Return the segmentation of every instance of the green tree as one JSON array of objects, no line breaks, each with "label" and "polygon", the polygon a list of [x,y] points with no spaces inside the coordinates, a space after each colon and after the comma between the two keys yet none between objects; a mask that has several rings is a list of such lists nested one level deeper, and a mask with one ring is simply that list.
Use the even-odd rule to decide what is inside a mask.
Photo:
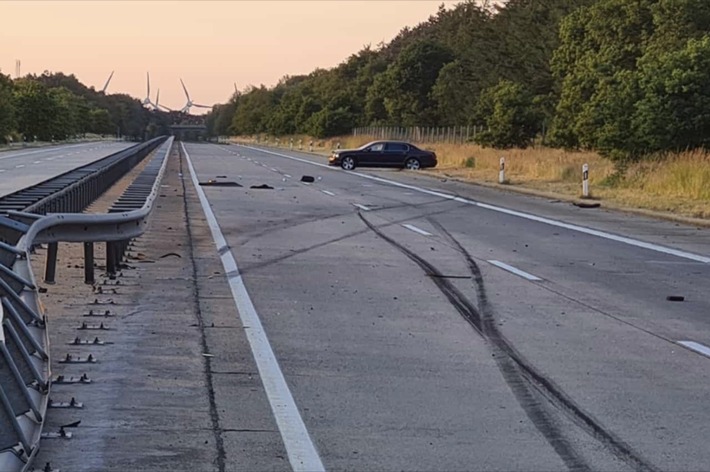
[{"label": "green tree", "polygon": [[110,135],[114,134],[116,130],[114,124],[111,119],[110,113],[106,109],[94,108],[88,112],[88,117],[89,123],[88,132],[101,135]]},{"label": "green tree", "polygon": [[443,66],[432,89],[431,96],[436,103],[439,119],[437,124],[444,126],[454,126],[468,123],[472,121],[475,107],[481,91],[481,85],[475,73],[475,68],[461,60],[456,60]]},{"label": "green tree", "polygon": [[[607,106],[614,107],[605,100],[610,97],[623,98],[618,96],[619,87],[631,90],[628,83],[630,77],[624,71],[635,72],[638,59],[643,55],[645,46],[653,31],[652,0],[602,0],[588,7],[579,9],[563,20],[560,31],[561,45],[553,55],[552,68],[561,83],[560,97],[550,135],[553,143],[567,147],[594,147],[599,140],[595,130],[602,130],[606,134],[621,134],[629,116],[620,116],[612,114]],[[618,131],[611,131],[616,126]]]},{"label": "green tree", "polygon": [[532,94],[521,85],[508,81],[501,81],[498,85],[483,91],[478,107],[478,114],[489,128],[476,136],[476,141],[484,146],[499,148],[506,148],[517,147],[524,148],[529,146],[539,129],[540,116],[534,107]]},{"label": "green tree", "polygon": [[13,83],[9,76],[0,74],[0,143],[6,143],[9,136],[15,128],[15,111],[13,103]]},{"label": "green tree", "polygon": [[637,102],[633,119],[633,126],[641,150],[647,152],[671,150],[675,151],[690,148],[710,146],[710,34],[700,39],[690,39],[680,50],[664,52],[655,50],[641,60],[640,89],[643,98]]},{"label": "green tree", "polygon": [[67,89],[62,87],[48,89],[46,95],[51,104],[50,106],[53,111],[49,118],[49,127],[48,131],[54,140],[64,140],[73,136],[80,132],[81,120],[81,112],[79,104],[80,100]]},{"label": "green tree", "polygon": [[254,87],[238,99],[236,110],[232,122],[232,127],[237,134],[249,135],[266,131],[269,116],[274,110],[273,92],[262,86],[258,88]]},{"label": "green tree", "polygon": [[[429,125],[437,123],[436,104],[431,95],[432,89],[442,68],[446,64],[454,59],[452,52],[447,48],[434,41],[421,41],[405,47],[397,59],[375,83],[376,90],[370,96],[370,101],[382,102],[387,113],[389,122],[404,126]],[[374,109],[377,104],[371,103],[369,108]]]},{"label": "green tree", "polygon": [[42,141],[49,141],[53,139],[52,130],[54,118],[57,114],[56,103],[49,95],[47,87],[31,78],[25,78],[15,81],[13,96],[18,130],[28,141],[32,141],[36,138]]},{"label": "green tree", "polygon": [[308,134],[312,135],[319,138],[347,134],[352,130],[353,118],[351,114],[344,108],[333,109],[325,108],[311,116],[308,123]]},{"label": "green tree", "polygon": [[602,0],[592,6],[578,10],[562,22],[561,45],[554,55],[552,66],[561,84],[560,96],[552,129],[553,142],[563,146],[595,149],[604,155],[618,160],[637,159],[649,153],[703,146],[707,143],[706,109],[709,104],[706,69],[710,64],[707,60],[707,40],[710,21],[710,3],[698,0]]}]

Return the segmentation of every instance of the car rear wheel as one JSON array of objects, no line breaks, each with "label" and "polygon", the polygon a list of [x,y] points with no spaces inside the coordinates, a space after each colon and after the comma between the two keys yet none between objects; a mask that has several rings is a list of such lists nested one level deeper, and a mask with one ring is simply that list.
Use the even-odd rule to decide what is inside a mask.
[{"label": "car rear wheel", "polygon": [[415,158],[409,158],[405,163],[405,168],[409,170],[417,170],[421,169],[421,164],[419,160]]},{"label": "car rear wheel", "polygon": [[348,156],[341,158],[341,165],[342,169],[347,170],[351,170],[355,169],[356,165],[354,158]]}]

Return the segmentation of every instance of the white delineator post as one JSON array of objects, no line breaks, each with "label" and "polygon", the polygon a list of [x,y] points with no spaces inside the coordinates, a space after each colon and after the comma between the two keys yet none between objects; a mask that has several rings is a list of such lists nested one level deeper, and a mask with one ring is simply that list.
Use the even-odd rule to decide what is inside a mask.
[{"label": "white delineator post", "polygon": [[499,172],[499,184],[504,184],[505,182],[505,157],[501,157],[500,159]]},{"label": "white delineator post", "polygon": [[312,152],[313,152],[313,141],[310,141],[309,146],[309,151]]},{"label": "white delineator post", "polygon": [[290,150],[293,150],[294,141],[291,137],[290,142]]},{"label": "white delineator post", "polygon": [[583,175],[582,190],[582,197],[585,198],[589,198],[589,168],[588,164],[585,163],[582,168]]}]

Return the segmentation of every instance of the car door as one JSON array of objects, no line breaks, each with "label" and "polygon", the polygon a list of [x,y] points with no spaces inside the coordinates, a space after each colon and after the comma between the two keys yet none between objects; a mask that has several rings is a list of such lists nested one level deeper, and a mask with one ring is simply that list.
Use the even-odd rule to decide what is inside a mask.
[{"label": "car door", "polygon": [[407,156],[409,148],[406,144],[402,143],[386,143],[385,147],[383,163],[388,166],[403,166]]},{"label": "car door", "polygon": [[383,164],[384,154],[384,143],[374,143],[363,151],[360,155],[359,160],[359,165],[364,166],[380,166]]}]

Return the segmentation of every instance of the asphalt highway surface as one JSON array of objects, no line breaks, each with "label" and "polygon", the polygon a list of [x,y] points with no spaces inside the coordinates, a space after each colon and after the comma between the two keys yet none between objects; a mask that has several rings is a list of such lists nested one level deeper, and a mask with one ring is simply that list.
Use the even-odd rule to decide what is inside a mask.
[{"label": "asphalt highway surface", "polygon": [[243,334],[232,341],[248,345],[259,382],[233,385],[235,402],[218,404],[217,411],[247,412],[241,425],[259,445],[243,455],[248,468],[275,468],[265,457],[287,454],[280,468],[298,470],[621,470],[707,470],[710,465],[710,257],[710,230],[600,209],[581,209],[566,203],[463,184],[409,171],[360,169],[350,172],[325,166],[323,158],[271,148],[185,144],[189,165],[184,178],[197,182],[233,182],[242,186],[199,185],[197,192],[231,291],[219,303],[219,309],[230,312]]},{"label": "asphalt highway surface", "polygon": [[42,148],[0,152],[0,197],[36,184],[92,162],[129,147],[135,143],[115,142],[91,142],[78,144],[52,146]]},{"label": "asphalt highway surface", "polygon": [[[349,172],[326,166],[323,157],[277,149],[229,145],[175,143],[148,232],[133,243],[124,266],[114,281],[103,274],[103,246],[96,245],[97,284],[83,284],[83,246],[60,244],[57,281],[41,295],[49,322],[53,377],[88,377],[91,383],[52,384],[52,397],[56,402],[81,401],[82,409],[50,408],[43,428],[50,433],[69,427],[73,439],[44,439],[35,465],[37,469],[122,472],[127,470],[204,472],[261,471],[701,471],[710,469],[710,230],[613,211],[575,207],[570,204],[457,182],[422,172],[364,169]],[[33,258],[34,274],[42,274],[45,249],[39,247]],[[85,358],[91,354],[96,363],[65,363],[67,355]],[[107,344],[74,345],[71,340],[96,338]],[[85,152],[94,156],[111,151],[108,146]]]}]

